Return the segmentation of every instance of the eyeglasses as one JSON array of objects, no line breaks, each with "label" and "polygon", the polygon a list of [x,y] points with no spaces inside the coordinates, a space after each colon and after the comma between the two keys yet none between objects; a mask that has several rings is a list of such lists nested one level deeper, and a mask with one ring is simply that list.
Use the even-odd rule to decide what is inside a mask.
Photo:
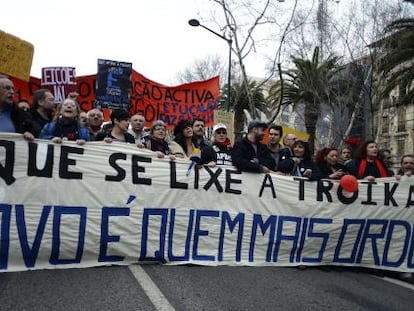
[{"label": "eyeglasses", "polygon": [[227,131],[223,130],[218,130],[214,133],[221,135],[219,134],[227,134]]},{"label": "eyeglasses", "polygon": [[154,131],[166,131],[166,129],[164,128],[158,127],[160,128],[155,128]]},{"label": "eyeglasses", "polygon": [[102,118],[102,115],[98,113],[92,113],[88,115],[88,117],[93,118]]},{"label": "eyeglasses", "polygon": [[15,92],[16,90],[13,86],[7,85],[5,86],[1,86],[1,89],[9,91],[11,91]]}]

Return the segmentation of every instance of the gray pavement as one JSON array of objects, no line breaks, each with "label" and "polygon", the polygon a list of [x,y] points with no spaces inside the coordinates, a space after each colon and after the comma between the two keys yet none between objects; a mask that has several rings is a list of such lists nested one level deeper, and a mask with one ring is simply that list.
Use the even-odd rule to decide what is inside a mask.
[{"label": "gray pavement", "polygon": [[[254,267],[224,267],[143,265],[141,266],[175,310],[376,310],[412,310],[414,303],[413,287],[409,288],[391,283],[386,280],[358,270],[343,269],[326,272],[318,268],[308,268],[302,271],[296,268]],[[0,273],[0,310],[60,310],[157,310],[151,302],[142,287],[146,285],[135,279],[128,267],[100,267],[98,268],[55,270],[45,270],[9,273]]]}]

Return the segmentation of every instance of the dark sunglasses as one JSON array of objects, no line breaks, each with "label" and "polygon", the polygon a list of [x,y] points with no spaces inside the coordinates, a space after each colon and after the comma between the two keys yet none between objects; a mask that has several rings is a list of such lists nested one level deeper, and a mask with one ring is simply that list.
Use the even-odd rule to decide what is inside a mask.
[{"label": "dark sunglasses", "polygon": [[214,133],[219,134],[227,134],[227,131],[223,130],[218,130]]}]

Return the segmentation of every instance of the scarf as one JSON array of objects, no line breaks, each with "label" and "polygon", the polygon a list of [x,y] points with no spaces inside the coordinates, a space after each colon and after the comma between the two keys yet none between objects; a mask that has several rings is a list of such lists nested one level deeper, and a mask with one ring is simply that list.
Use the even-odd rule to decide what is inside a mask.
[{"label": "scarf", "polygon": [[213,143],[221,147],[226,147],[230,145],[231,145],[231,144],[230,140],[227,140],[223,142],[215,142]]},{"label": "scarf", "polygon": [[[386,170],[383,165],[379,159],[375,159],[374,161],[375,165],[379,171],[381,177],[387,177],[388,175]],[[360,179],[362,178],[367,166],[367,160],[365,159],[361,159],[360,161],[360,165],[358,171],[358,178]]]}]

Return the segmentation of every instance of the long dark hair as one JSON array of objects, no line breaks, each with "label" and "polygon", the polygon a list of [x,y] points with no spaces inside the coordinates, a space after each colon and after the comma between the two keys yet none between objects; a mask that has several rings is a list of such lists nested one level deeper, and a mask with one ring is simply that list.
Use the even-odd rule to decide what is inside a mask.
[{"label": "long dark hair", "polygon": [[187,150],[186,139],[183,134],[184,129],[188,127],[192,127],[193,124],[191,120],[185,119],[183,119],[178,122],[174,128],[174,141],[178,143],[183,149],[186,154]]},{"label": "long dark hair", "polygon": [[325,147],[319,150],[318,150],[315,156],[315,163],[318,165],[325,164],[327,163],[325,158],[332,150],[338,151],[338,149],[333,147]]},{"label": "long dark hair", "polygon": [[377,144],[375,140],[367,140],[369,141],[365,141],[362,145],[359,146],[354,155],[354,159],[360,160],[362,159],[366,159],[367,155],[367,146],[372,143],[373,143]]},{"label": "long dark hair", "polygon": [[306,161],[311,161],[312,159],[311,153],[310,150],[309,143],[305,141],[301,140],[296,140],[294,144],[293,145],[292,150],[298,145],[300,145],[304,147],[304,151],[303,160]]}]

